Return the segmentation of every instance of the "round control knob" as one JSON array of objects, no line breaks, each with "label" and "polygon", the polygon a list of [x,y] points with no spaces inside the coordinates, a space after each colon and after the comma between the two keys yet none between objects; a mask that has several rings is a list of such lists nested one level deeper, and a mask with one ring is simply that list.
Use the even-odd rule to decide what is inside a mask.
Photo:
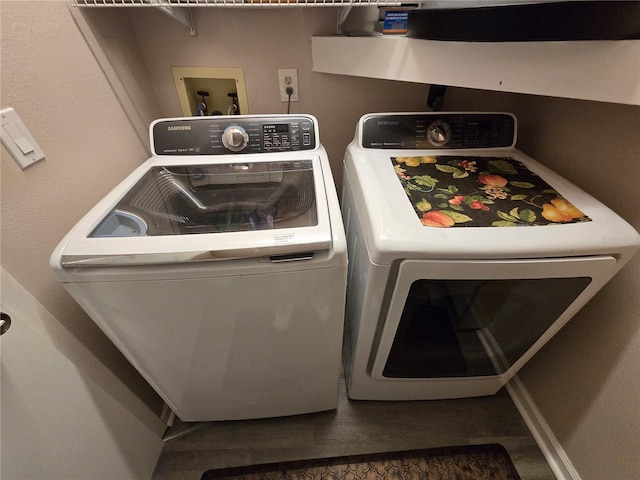
[{"label": "round control knob", "polygon": [[438,120],[430,125],[427,130],[427,139],[431,145],[438,147],[443,146],[447,144],[451,137],[451,128],[446,122],[442,120]]},{"label": "round control knob", "polygon": [[244,149],[248,143],[249,138],[244,128],[233,125],[235,126],[230,126],[225,129],[222,135],[222,141],[224,146],[228,149],[232,151],[236,152],[240,151]]}]

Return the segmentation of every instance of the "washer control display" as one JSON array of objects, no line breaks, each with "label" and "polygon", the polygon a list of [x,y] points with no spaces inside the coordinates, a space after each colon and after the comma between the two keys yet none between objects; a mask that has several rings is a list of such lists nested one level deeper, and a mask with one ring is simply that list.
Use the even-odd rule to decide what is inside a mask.
[{"label": "washer control display", "polygon": [[365,119],[362,130],[362,144],[364,148],[387,149],[455,149],[509,147],[514,144],[516,129],[514,117],[508,114],[456,113],[457,114],[425,113],[419,114],[372,115]]},{"label": "washer control display", "polygon": [[154,123],[152,130],[152,144],[157,155],[213,155],[280,152],[316,149],[316,131],[313,117],[288,115],[285,116],[259,117],[204,117],[164,120]]}]

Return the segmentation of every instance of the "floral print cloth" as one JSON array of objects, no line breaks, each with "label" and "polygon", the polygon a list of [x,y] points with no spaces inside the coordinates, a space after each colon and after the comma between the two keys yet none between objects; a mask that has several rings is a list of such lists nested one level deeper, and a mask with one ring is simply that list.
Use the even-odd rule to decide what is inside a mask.
[{"label": "floral print cloth", "polygon": [[586,215],[523,164],[509,157],[441,156],[416,156],[412,157],[391,157],[394,169],[415,211],[423,225],[433,227],[485,226],[500,227],[548,225],[592,221]]}]

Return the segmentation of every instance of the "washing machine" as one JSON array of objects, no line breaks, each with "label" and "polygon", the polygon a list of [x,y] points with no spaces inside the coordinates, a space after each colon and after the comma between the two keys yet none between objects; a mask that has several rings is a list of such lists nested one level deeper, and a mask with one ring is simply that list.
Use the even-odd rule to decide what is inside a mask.
[{"label": "washing machine", "polygon": [[345,153],[342,207],[349,252],[349,261],[344,358],[345,375],[349,398],[365,400],[424,400],[493,395],[639,250],[640,236],[630,225],[603,204],[516,148],[517,118],[507,113],[388,113],[364,115],[357,124],[355,137]]},{"label": "washing machine", "polygon": [[159,119],[150,125],[151,156],[78,222],[56,248],[49,261],[59,281],[183,422],[275,417],[336,409],[340,371],[347,267],[346,241],[337,196],[327,155],[320,142],[317,120],[309,115],[251,115]]}]

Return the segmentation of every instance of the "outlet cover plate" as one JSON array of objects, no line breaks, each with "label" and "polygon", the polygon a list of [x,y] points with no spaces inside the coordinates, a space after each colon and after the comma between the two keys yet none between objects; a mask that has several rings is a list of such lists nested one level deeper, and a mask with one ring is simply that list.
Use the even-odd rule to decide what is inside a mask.
[{"label": "outlet cover plate", "polygon": [[293,92],[291,96],[291,101],[299,101],[299,89],[298,80],[297,69],[294,68],[290,69],[279,69],[278,72],[281,101],[285,102],[289,100],[288,96],[286,92],[286,87],[290,85],[293,89]]}]

